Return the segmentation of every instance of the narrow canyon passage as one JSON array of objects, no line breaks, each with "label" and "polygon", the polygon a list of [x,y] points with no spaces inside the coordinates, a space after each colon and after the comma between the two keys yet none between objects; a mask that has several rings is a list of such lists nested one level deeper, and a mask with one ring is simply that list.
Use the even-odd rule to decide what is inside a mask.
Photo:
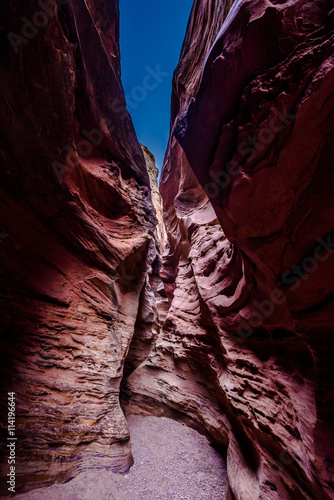
[{"label": "narrow canyon passage", "polygon": [[[1,5],[0,148],[0,256],[1,488],[2,497],[78,499],[153,500],[334,500],[333,389],[334,272],[333,213],[334,185],[334,10],[331,0],[193,0],[171,86],[170,131],[164,160],[160,145],[156,153],[160,176],[154,158],[154,133],[160,134],[160,121],[144,121],[145,137],[138,113],[145,97],[167,84],[167,69],[158,59],[143,68],[142,81],[128,84],[121,70],[119,0],[11,0]],[[146,27],[144,9],[134,20],[142,30]],[[182,12],[173,1],[175,18]]]},{"label": "narrow canyon passage", "polygon": [[82,472],[73,480],[63,485],[56,485],[17,496],[20,500],[131,500],[192,500],[196,499],[207,500],[220,500],[224,498],[227,488],[226,464],[218,452],[209,446],[205,438],[192,429],[171,419],[152,417],[145,417],[133,416],[128,421],[130,432],[134,464],[127,474],[111,474],[106,470]]}]

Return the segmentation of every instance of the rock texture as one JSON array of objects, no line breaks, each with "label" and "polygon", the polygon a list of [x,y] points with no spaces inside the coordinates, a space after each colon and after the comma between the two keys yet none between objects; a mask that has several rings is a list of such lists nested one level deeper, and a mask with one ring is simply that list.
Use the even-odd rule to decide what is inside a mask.
[{"label": "rock texture", "polygon": [[152,199],[158,223],[154,231],[152,240],[151,240],[146,264],[147,268],[146,283],[142,290],[134,333],[124,366],[124,375],[127,376],[135,370],[141,363],[145,361],[153,346],[160,332],[160,328],[166,317],[169,305],[160,276],[162,261],[161,256],[165,247],[166,232],[162,215],[162,201],[158,186],[158,170],[155,164],[155,160],[153,155],[146,146],[141,145],[145,160],[150,183]]},{"label": "rock texture", "polygon": [[[173,84],[171,134],[161,180],[167,238],[160,218],[157,230],[153,202],[161,215],[152,155],[139,145],[126,107],[121,83],[118,40],[118,2],[101,0],[11,1],[1,6],[1,141],[0,254],[2,385],[1,444],[7,441],[7,391],[16,391],[17,487],[31,488],[65,480],[95,467],[123,472],[132,464],[127,424],[119,402],[120,390],[125,413],[148,413],[173,417],[199,429],[226,455],[229,489],[226,498],[240,500],[333,499],[333,355],[331,338],[333,330],[333,169],[333,6],[331,0],[195,0]],[[3,462],[2,475],[8,474],[8,464]],[[165,248],[162,270],[159,252]],[[6,462],[8,449],[1,451]]]},{"label": "rock texture", "polygon": [[233,5],[217,0],[196,0],[193,7],[179,64],[174,76],[172,103],[171,135],[161,181],[168,241],[167,253],[161,274],[170,303],[170,308],[162,330],[148,359],[129,376],[124,384],[123,398],[127,413],[149,412],[172,416],[198,428],[213,441],[227,447],[227,469],[230,486],[228,497],[239,500],[334,499],[333,482],[333,349],[332,336],[334,323],[333,292],[333,168],[333,4],[328,1],[236,1]]},{"label": "rock texture", "polygon": [[[22,484],[26,489],[68,479],[80,471],[100,467],[124,472],[132,463],[127,425],[119,403],[119,391],[125,360],[149,292],[147,274],[155,257],[154,231],[156,223],[145,161],[126,107],[121,83],[118,38],[118,2],[72,0],[46,3],[30,0],[24,3],[14,0],[1,5],[1,108],[3,112],[0,119],[1,163],[0,276],[1,298],[1,367],[2,387],[1,444],[7,443],[7,390],[16,392],[16,492]],[[2,478],[8,473],[7,448],[2,451]]]},{"label": "rock texture", "polygon": [[155,210],[156,216],[158,220],[158,224],[156,227],[156,242],[160,253],[163,253],[166,245],[167,237],[164,221],[163,212],[163,207],[161,194],[159,188],[158,181],[158,177],[159,171],[155,164],[155,160],[154,155],[150,152],[146,146],[141,145],[145,160],[150,182],[152,200]]},{"label": "rock texture", "polygon": [[221,500],[223,491],[227,490],[226,464],[218,452],[211,447],[205,438],[194,430],[174,420],[165,418],[133,416],[128,421],[131,437],[131,446],[134,459],[134,464],[127,474],[111,474],[107,471],[87,471],[80,474],[74,479],[66,483],[36,490],[16,497],[21,500],[93,500],[193,500],[198,498],[202,500]]}]

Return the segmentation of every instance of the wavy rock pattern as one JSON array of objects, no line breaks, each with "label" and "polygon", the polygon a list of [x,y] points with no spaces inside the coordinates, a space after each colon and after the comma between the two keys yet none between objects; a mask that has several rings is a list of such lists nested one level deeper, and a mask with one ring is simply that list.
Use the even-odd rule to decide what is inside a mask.
[{"label": "wavy rock pattern", "polygon": [[230,485],[229,499],[233,496],[238,500],[313,499],[333,499],[333,436],[331,428],[333,401],[333,355],[331,337],[334,325],[333,304],[333,221],[332,206],[334,178],[331,166],[333,154],[333,14],[331,1],[236,1],[232,6],[222,1],[199,0],[194,3],[179,64],[174,75],[172,105],[172,128],[161,183],[169,245],[161,274],[171,306],[162,330],[148,359],[126,379],[124,397],[128,413],[151,412],[175,417],[201,429],[212,441],[227,447],[227,468]]},{"label": "wavy rock pattern", "polygon": [[[4,414],[1,419],[1,444],[7,441],[6,390],[16,391],[17,470],[17,487],[40,486],[67,479],[80,471],[96,467],[105,467],[120,471],[127,470],[132,461],[127,424],[119,403],[119,391],[125,361],[143,304],[142,298],[149,294],[147,272],[155,258],[154,232],[156,223],[145,161],[126,107],[120,76],[118,36],[118,2],[72,0],[59,2],[51,1],[44,7],[35,0],[21,2],[14,0],[1,6],[1,107],[4,111],[0,120],[1,154],[1,215],[0,230],[4,237],[0,244],[1,260],[0,276],[2,320],[1,339]],[[35,28],[43,20],[43,10],[47,21],[45,27]],[[3,472],[8,473],[8,465],[4,464]]]},{"label": "wavy rock pattern", "polygon": [[142,151],[126,108],[120,77],[118,1],[52,0],[48,3],[12,0],[1,7],[1,147],[0,287],[1,291],[1,374],[5,382],[2,388],[1,443],[7,443],[6,391],[16,391],[17,479],[27,489],[67,479],[87,469],[104,467],[119,471],[127,470],[132,460],[125,412],[172,416],[198,429],[227,454],[228,500],[333,499],[333,355],[331,337],[333,330],[333,171],[333,8],[331,0],[195,0],[178,66],[173,79],[171,133],[161,180],[167,242],[165,238],[153,157],[144,146]]}]

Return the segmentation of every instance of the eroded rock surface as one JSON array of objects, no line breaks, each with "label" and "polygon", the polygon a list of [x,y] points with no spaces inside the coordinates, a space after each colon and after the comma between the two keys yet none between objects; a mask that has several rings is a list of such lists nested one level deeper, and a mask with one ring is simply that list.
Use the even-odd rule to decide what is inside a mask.
[{"label": "eroded rock surface", "polygon": [[[7,443],[7,390],[16,392],[16,491],[22,486],[29,488],[64,480],[81,471],[99,467],[125,472],[132,463],[127,425],[119,403],[119,392],[124,363],[135,329],[142,298],[146,293],[148,271],[154,258],[154,233],[156,222],[145,161],[126,107],[120,76],[118,36],[118,1],[82,0],[43,3],[33,0],[21,2],[15,0],[1,5],[1,110],[0,128],[1,144],[1,222],[0,269],[2,321],[1,328],[2,426],[1,443]],[[8,473],[7,448],[2,453],[2,478]],[[1,483],[6,492],[8,484]]]},{"label": "eroded rock surface", "polygon": [[[128,429],[119,401],[121,378],[125,412],[171,416],[195,427],[223,449],[227,447],[228,497],[240,500],[333,499],[333,442],[331,430],[333,399],[333,357],[331,337],[333,330],[333,168],[333,6],[331,1],[195,0],[180,60],[173,81],[171,135],[161,180],[167,236],[163,267],[160,260],[162,224],[157,229],[150,189],[156,173],[150,153],[139,145],[125,103],[120,77],[117,1],[53,1],[42,8],[41,2],[13,0],[2,6],[1,21],[1,163],[0,280],[3,317],[1,324],[1,369],[4,383],[1,443],[7,443],[6,391],[16,391],[17,485],[40,486],[63,480],[96,467],[125,472],[131,463]],[[158,194],[153,186],[153,201],[157,206]]]},{"label": "eroded rock surface", "polygon": [[[236,1],[224,23],[229,6],[221,1],[199,0],[194,3],[180,60],[173,82],[171,136],[161,180],[168,245],[161,276],[171,305],[161,333],[147,361],[129,376],[125,384],[124,399],[127,413],[146,412],[173,416],[203,430],[211,440],[228,446],[227,468],[231,494],[238,500],[323,499],[334,498],[333,487],[333,349],[332,336],[334,323],[333,290],[333,133],[333,4],[328,1]],[[180,146],[172,134],[175,130]]]},{"label": "eroded rock surface", "polygon": [[161,327],[166,317],[169,305],[161,279],[160,272],[162,264],[162,260],[161,256],[164,250],[166,242],[166,232],[162,214],[163,213],[161,196],[158,185],[158,170],[155,164],[155,160],[153,155],[146,146],[141,145],[143,151],[149,177],[152,199],[158,223],[154,231],[152,241],[151,239],[146,266],[146,285],[142,289],[136,321],[134,333],[127,356],[124,368],[124,376],[128,376],[131,373],[142,363],[146,360],[160,332]]},{"label": "eroded rock surface", "polygon": [[165,418],[132,416],[128,422],[131,435],[131,444],[134,460],[134,465],[127,474],[113,474],[107,471],[87,471],[80,474],[74,479],[67,483],[37,490],[16,497],[21,500],[93,500],[192,500],[196,499],[207,500],[222,500],[222,494],[227,488],[226,466],[225,461],[208,443],[204,436],[174,420]]},{"label": "eroded rock surface", "polygon": [[152,201],[155,209],[156,216],[158,220],[158,224],[156,227],[156,241],[159,248],[159,253],[163,253],[165,249],[167,237],[164,221],[163,210],[163,206],[161,194],[159,189],[158,180],[159,169],[156,166],[154,156],[145,145],[141,145],[145,160],[150,182],[151,192]]}]

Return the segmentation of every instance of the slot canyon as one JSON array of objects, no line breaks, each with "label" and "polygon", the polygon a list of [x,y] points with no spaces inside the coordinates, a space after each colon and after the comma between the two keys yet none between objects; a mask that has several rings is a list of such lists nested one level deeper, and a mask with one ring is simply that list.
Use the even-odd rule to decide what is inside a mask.
[{"label": "slot canyon", "polygon": [[[119,0],[9,0],[1,5],[0,225],[1,375],[1,478],[8,478],[8,393],[15,392],[16,495],[66,482],[89,470],[125,475],[134,463],[128,422],[140,416],[171,419],[201,433],[226,461],[227,489],[218,498],[229,500],[334,500],[333,388],[334,272],[334,3],[330,0],[194,0],[171,90],[170,136],[159,183],[153,154],[138,139],[127,105],[121,79]],[[1,482],[1,496],[9,495],[7,479]],[[204,500],[200,492],[190,500]]]}]

